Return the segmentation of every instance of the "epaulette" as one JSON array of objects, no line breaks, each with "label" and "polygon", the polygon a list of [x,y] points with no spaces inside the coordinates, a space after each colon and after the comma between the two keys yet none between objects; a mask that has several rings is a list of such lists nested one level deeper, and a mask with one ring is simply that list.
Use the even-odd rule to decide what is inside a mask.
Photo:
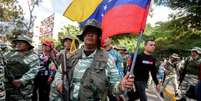
[{"label": "epaulette", "polygon": [[201,58],[199,58],[198,61],[199,64],[201,64]]},{"label": "epaulette", "polygon": [[100,61],[108,61],[108,56],[107,52],[102,49],[97,50],[99,51],[99,53],[95,59],[95,60]]}]

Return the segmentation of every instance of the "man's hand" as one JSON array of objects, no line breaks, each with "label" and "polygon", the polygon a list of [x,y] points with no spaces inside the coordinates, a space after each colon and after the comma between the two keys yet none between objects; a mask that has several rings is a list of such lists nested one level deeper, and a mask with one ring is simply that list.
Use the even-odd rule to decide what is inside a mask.
[{"label": "man's hand", "polygon": [[123,78],[124,79],[120,81],[120,86],[119,84],[120,90],[120,91],[125,92],[123,91],[130,90],[133,88],[134,82],[134,76],[129,74],[130,73],[126,74],[127,75]]},{"label": "man's hand", "polygon": [[19,88],[21,86],[22,82],[19,80],[13,80],[12,83],[16,88]]},{"label": "man's hand", "polygon": [[64,92],[63,91],[63,83],[62,82],[58,82],[56,86],[56,90],[60,93]]},{"label": "man's hand", "polygon": [[157,84],[156,87],[156,89],[159,93],[160,91],[160,84]]}]

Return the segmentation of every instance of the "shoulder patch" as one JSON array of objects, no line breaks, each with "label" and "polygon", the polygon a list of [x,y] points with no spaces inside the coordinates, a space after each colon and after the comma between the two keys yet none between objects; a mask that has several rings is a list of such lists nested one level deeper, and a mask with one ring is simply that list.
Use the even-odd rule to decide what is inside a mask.
[{"label": "shoulder patch", "polygon": [[107,52],[101,49],[97,51],[98,53],[96,58],[94,59],[98,61],[103,61],[107,62],[108,60],[108,56]]},{"label": "shoulder patch", "polygon": [[25,63],[28,64],[33,61],[35,60],[39,60],[39,56],[37,54],[31,53],[33,54],[29,54],[28,57],[25,57],[24,60]]}]

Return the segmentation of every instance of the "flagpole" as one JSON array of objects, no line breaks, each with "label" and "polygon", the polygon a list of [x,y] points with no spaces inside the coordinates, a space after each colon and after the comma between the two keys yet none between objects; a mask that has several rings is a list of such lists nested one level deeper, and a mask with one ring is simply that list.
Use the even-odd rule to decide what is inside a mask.
[{"label": "flagpole", "polygon": [[133,70],[134,72],[134,67],[136,63],[136,60],[139,49],[140,44],[142,39],[143,33],[143,31],[141,31],[139,36],[137,40],[137,44],[136,48],[133,59],[132,58],[132,63],[129,73],[131,74],[129,75],[134,75]]},{"label": "flagpole", "polygon": [[[130,70],[128,70],[127,74],[131,75],[129,76],[134,76],[134,73],[133,72],[136,61],[137,56],[140,44],[142,39],[143,31],[141,31],[139,36],[138,36],[136,49],[134,55],[132,62],[132,64]],[[124,93],[124,96],[127,98],[125,99],[129,99],[127,93],[128,92],[127,89]],[[133,86],[133,90],[135,93],[136,90],[134,84]]]}]

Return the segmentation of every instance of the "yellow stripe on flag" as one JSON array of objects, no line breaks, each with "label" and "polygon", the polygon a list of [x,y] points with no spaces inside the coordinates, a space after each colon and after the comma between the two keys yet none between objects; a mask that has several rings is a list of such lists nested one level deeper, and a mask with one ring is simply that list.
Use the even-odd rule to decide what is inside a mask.
[{"label": "yellow stripe on flag", "polygon": [[67,17],[72,20],[75,21],[81,22],[85,20],[95,11],[97,7],[102,1],[103,0],[73,0],[72,2],[66,10],[65,9],[64,16]]},{"label": "yellow stripe on flag", "polygon": [[71,44],[70,51],[70,53],[74,52],[77,48],[76,47],[75,39],[74,38]]}]

